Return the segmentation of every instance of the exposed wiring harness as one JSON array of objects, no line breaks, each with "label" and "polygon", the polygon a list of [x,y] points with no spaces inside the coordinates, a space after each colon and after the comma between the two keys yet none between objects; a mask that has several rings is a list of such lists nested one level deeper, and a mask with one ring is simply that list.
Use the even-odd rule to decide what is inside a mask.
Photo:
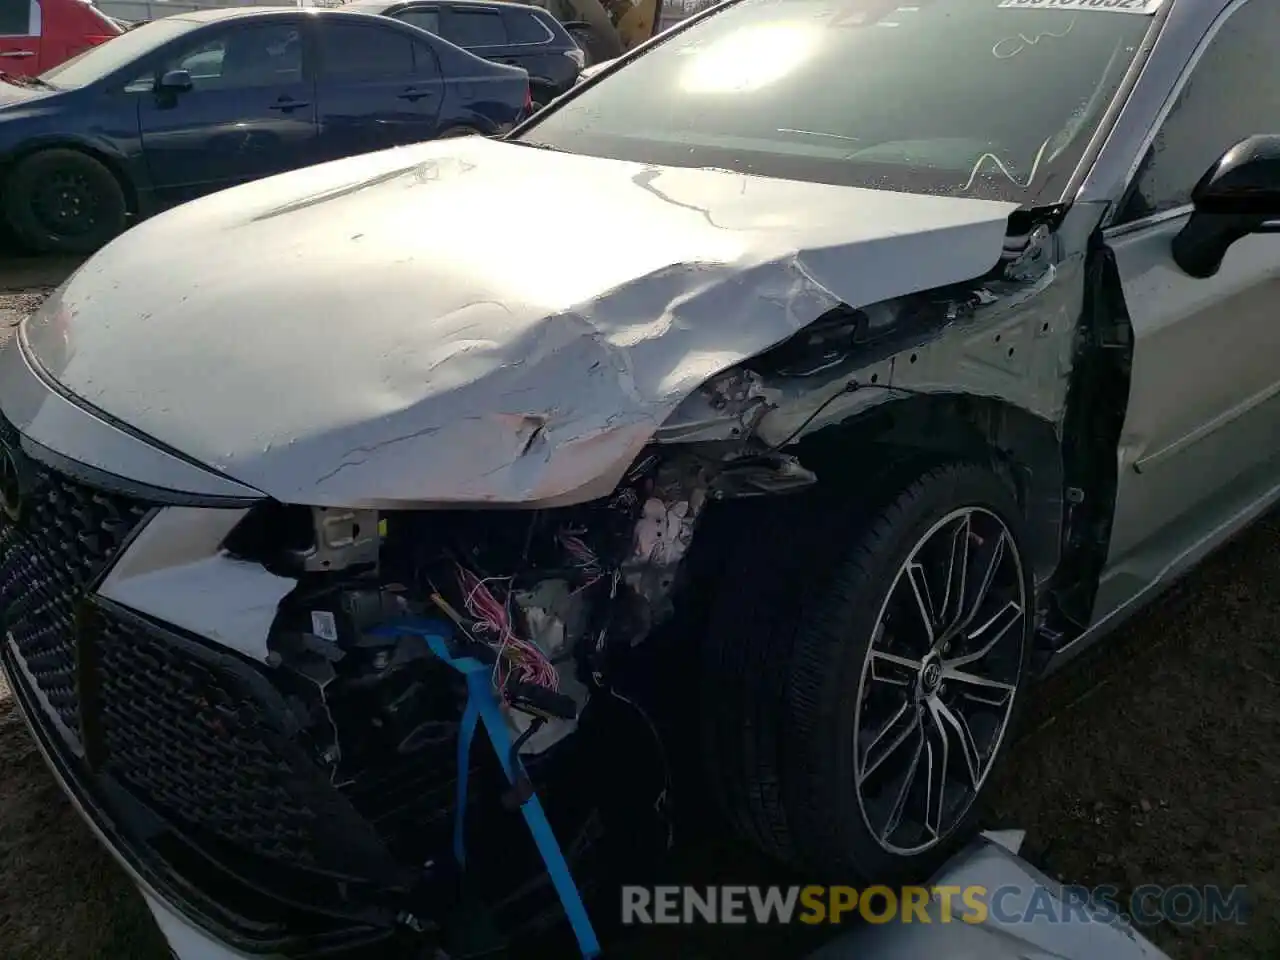
[{"label": "exposed wiring harness", "polygon": [[460,564],[455,564],[457,580],[467,614],[472,618],[474,633],[496,653],[493,676],[495,689],[505,690],[509,676],[513,673],[522,681],[554,691],[559,689],[559,676],[556,668],[536,644],[519,636],[514,626],[509,592],[506,604],[499,602],[487,584],[508,578],[489,578],[482,580]]}]

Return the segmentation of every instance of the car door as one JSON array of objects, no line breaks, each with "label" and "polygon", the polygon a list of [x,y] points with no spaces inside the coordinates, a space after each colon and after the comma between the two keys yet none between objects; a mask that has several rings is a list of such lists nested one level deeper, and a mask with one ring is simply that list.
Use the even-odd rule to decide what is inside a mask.
[{"label": "car door", "polygon": [[388,19],[383,22],[339,16],[321,18],[317,25],[319,53],[317,88],[321,150],[327,158],[339,158],[430,139],[437,133],[436,125],[443,94],[441,71],[433,49],[414,31]]},{"label": "car door", "polygon": [[1231,7],[1199,45],[1135,174],[1116,221],[1105,234],[1114,255],[1131,322],[1134,343],[1128,406],[1121,440],[1119,477],[1109,563],[1095,614],[1100,617],[1201,550],[1280,485],[1280,235],[1252,235],[1231,246],[1217,275],[1202,280],[1188,276],[1172,261],[1171,242],[1189,220],[1191,189],[1220,155],[1242,139],[1258,133],[1280,133],[1280,63],[1274,54],[1280,39],[1280,2],[1252,0]]},{"label": "car door", "polygon": [[36,75],[41,72],[39,60],[42,25],[42,12],[38,0],[0,0],[0,72],[24,76]]},{"label": "car door", "polygon": [[[139,125],[146,164],[158,204],[168,206],[227,186],[306,165],[315,159],[317,132],[314,85],[308,74],[300,18],[235,20],[200,33],[163,57],[126,89],[139,95]],[[191,79],[188,89],[166,89],[162,78],[185,70]]]}]

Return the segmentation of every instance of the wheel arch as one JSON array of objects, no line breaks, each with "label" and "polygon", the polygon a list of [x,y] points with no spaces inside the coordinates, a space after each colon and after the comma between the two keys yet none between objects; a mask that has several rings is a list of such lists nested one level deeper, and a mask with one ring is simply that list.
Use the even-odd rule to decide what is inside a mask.
[{"label": "wheel arch", "polygon": [[882,405],[841,424],[815,432],[796,446],[797,455],[818,474],[819,483],[841,485],[865,472],[867,449],[914,452],[942,460],[975,460],[986,462],[1009,482],[1021,507],[1025,546],[1037,586],[1046,583],[1056,571],[1061,556],[1065,489],[1062,439],[1056,425],[1008,401],[964,394],[920,394]]},{"label": "wheel arch", "polygon": [[129,215],[136,217],[140,211],[140,196],[136,184],[127,174],[121,159],[98,146],[70,137],[54,137],[35,140],[25,143],[7,155],[0,164],[0,184],[6,183],[13,170],[23,161],[32,156],[49,150],[64,149],[79,152],[95,160],[108,169],[118,182],[124,194]]}]

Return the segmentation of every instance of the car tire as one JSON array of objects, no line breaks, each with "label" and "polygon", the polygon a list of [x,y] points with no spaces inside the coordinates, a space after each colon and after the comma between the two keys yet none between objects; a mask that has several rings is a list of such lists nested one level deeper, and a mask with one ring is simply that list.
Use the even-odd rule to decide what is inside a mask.
[{"label": "car tire", "polygon": [[123,187],[111,170],[90,155],[74,149],[58,148],[40,151],[21,160],[10,173],[3,186],[5,218],[19,244],[37,253],[86,254],[94,252],[123,231],[127,223],[128,207]]},{"label": "car tire", "polygon": [[[921,468],[905,463],[857,494],[853,505],[796,497],[776,501],[735,547],[712,604],[703,652],[703,754],[712,792],[738,832],[767,853],[824,878],[889,883],[926,879],[966,832],[979,796],[1011,735],[1028,675],[1034,614],[1031,575],[1023,559],[1020,511],[1009,482],[986,464],[951,463]],[[942,562],[957,543],[974,569],[992,569],[986,593],[977,590],[983,579],[952,580],[955,595],[973,603],[947,605]],[[932,585],[928,603],[946,615],[927,626],[912,585]],[[911,770],[945,774],[904,789]],[[999,631],[998,641],[984,656],[972,658]]]}]

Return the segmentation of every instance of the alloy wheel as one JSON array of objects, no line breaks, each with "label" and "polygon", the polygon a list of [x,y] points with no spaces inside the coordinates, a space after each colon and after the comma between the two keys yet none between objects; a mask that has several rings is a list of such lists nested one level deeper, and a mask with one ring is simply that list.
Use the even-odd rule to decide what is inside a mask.
[{"label": "alloy wheel", "polygon": [[1028,605],[1022,561],[1009,528],[996,514],[978,506],[953,511],[933,525],[918,541],[897,572],[876,619],[860,679],[855,727],[853,776],[864,825],[885,851],[902,856],[919,855],[947,839],[970,809],[992,767],[1007,730],[1022,677]]}]

